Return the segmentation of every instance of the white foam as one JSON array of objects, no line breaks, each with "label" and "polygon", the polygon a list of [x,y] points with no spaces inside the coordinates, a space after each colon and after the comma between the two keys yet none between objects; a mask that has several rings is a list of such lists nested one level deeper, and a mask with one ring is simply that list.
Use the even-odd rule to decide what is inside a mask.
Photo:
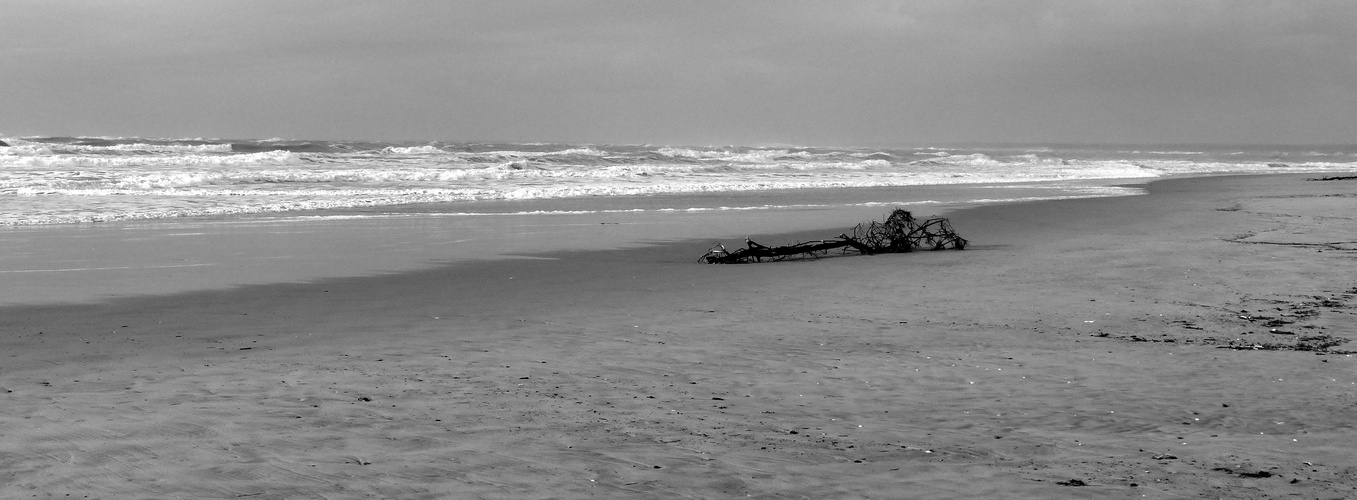
[{"label": "white foam", "polygon": [[[1325,172],[1353,170],[1352,155],[1329,152],[1317,157],[1302,152],[1232,156],[1227,152],[1208,157],[1189,151],[1142,153],[1103,151],[1091,159],[1049,148],[966,150],[958,148],[919,148],[907,150],[705,147],[629,147],[529,145],[500,147],[308,142],[320,153],[279,150],[237,154],[229,144],[127,139],[118,145],[72,146],[63,139],[16,138],[0,149],[0,193],[15,209],[0,215],[0,224],[112,220],[485,200],[515,200],[756,191],[761,190],[1032,183],[1056,187],[1079,197],[1106,194],[1073,185],[1088,180],[1141,180],[1169,176],[1226,173]],[[296,142],[277,139],[259,143]],[[1302,161],[1277,161],[1276,156]],[[467,152],[474,147],[493,151]]]},{"label": "white foam", "polygon": [[446,154],[441,148],[429,145],[408,147],[395,147],[395,146],[383,148],[381,152],[385,154],[406,155],[421,155]]},{"label": "white foam", "polygon": [[145,153],[228,153],[232,152],[231,144],[154,144],[132,143],[103,146],[81,145],[70,145],[52,146],[57,152],[72,153],[130,152]]},{"label": "white foam", "polygon": [[84,168],[120,169],[140,167],[190,167],[248,165],[272,165],[295,164],[300,158],[299,154],[281,150],[255,153],[216,155],[189,154],[166,156],[122,156],[65,154],[42,147],[21,154],[0,156],[0,168],[11,167],[22,167],[54,170]]}]

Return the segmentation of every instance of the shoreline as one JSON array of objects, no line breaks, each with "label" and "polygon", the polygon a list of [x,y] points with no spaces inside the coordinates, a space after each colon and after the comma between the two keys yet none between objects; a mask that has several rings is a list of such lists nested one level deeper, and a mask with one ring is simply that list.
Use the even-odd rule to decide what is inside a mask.
[{"label": "shoreline", "polygon": [[[1352,356],[1296,349],[1305,337],[1357,338],[1357,247],[1332,236],[1351,233],[1356,202],[1350,182],[1305,182],[1305,174],[1174,179],[1149,184],[1149,195],[976,207],[947,213],[969,249],[731,266],[694,264],[705,247],[688,240],[621,249],[553,252],[522,259],[455,264],[417,272],[116,299],[95,304],[4,307],[5,363],[0,375],[7,427],[0,446],[16,452],[0,464],[1,496],[95,492],[109,496],[284,497],[599,496],[891,497],[904,490],[923,497],[1345,496],[1357,490],[1350,393],[1357,387]],[[766,244],[829,236],[818,231],[754,235]],[[1357,348],[1343,343],[1322,352]]]},{"label": "shoreline", "polygon": [[156,295],[257,284],[302,282],[333,278],[422,271],[453,262],[511,258],[519,255],[562,250],[602,250],[643,246],[668,240],[737,238],[749,233],[778,234],[832,226],[835,235],[860,221],[878,219],[895,206],[940,212],[977,204],[984,196],[1049,196],[1068,193],[1068,189],[1035,184],[893,188],[765,191],[653,197],[554,200],[342,209],[297,214],[135,221],[69,226],[32,226],[0,228],[0,305],[95,302],[130,295]]}]

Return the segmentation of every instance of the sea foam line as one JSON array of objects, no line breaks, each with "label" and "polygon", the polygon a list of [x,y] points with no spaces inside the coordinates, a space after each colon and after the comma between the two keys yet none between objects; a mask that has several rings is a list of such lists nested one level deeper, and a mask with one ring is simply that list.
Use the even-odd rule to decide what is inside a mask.
[{"label": "sea foam line", "polygon": [[126,266],[104,267],[71,268],[49,269],[6,270],[0,270],[0,274],[31,273],[54,272],[92,271],[99,270],[116,270],[139,269],[177,268],[213,266],[217,264],[204,263],[202,264],[159,265],[147,266]]}]

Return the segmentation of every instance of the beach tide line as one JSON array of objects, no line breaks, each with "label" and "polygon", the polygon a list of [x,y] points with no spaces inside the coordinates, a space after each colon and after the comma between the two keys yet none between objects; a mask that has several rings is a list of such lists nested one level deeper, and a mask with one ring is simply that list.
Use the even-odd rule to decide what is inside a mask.
[{"label": "beach tide line", "polygon": [[196,267],[213,266],[217,264],[204,263],[206,264],[159,265],[147,266],[126,266],[104,267],[71,268],[51,269],[8,270],[0,270],[0,274],[32,273],[51,272],[95,271],[98,270],[116,270],[139,269],[166,268],[177,268]]}]

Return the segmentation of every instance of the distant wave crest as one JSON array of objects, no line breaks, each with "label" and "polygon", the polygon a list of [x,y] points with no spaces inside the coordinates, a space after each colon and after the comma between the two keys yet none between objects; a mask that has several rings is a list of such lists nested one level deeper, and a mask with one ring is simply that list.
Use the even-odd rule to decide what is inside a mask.
[{"label": "distant wave crest", "polygon": [[13,210],[0,216],[0,225],[169,217],[461,201],[636,196],[788,189],[814,189],[969,184],[1062,183],[1224,173],[1324,172],[1357,170],[1357,148],[1228,148],[971,147],[858,148],[556,144],[523,144],[293,140],[289,139],[231,140],[204,138],[168,139],[113,137],[13,137],[0,147],[0,196]]}]

